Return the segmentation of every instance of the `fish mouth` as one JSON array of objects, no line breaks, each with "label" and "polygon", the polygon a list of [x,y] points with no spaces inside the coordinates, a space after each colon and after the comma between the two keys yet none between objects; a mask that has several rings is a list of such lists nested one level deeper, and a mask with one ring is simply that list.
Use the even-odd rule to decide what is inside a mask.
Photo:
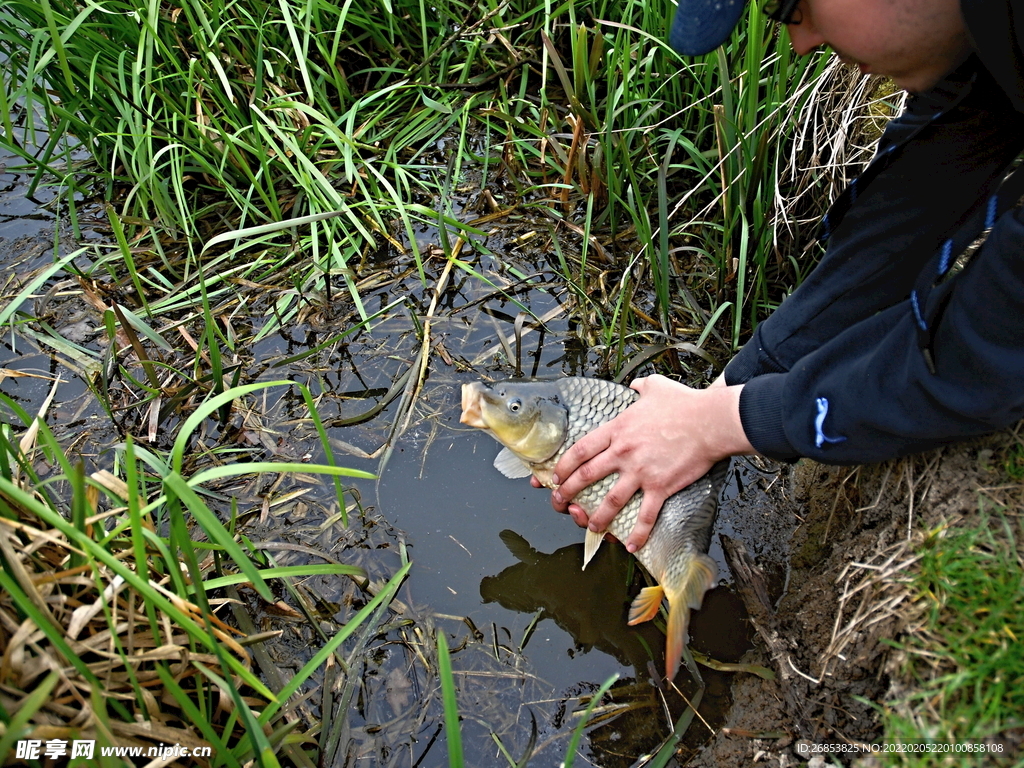
[{"label": "fish mouth", "polygon": [[486,387],[478,381],[462,385],[462,412],[460,418],[460,422],[473,427],[484,429],[488,428],[482,417],[481,406],[482,397]]}]

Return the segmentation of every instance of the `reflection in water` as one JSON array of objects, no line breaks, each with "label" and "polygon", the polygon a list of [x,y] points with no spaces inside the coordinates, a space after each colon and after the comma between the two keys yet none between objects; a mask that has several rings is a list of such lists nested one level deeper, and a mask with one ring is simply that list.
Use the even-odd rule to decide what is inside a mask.
[{"label": "reflection in water", "polygon": [[[686,705],[677,691],[659,690],[649,683],[650,671],[663,668],[664,633],[653,621],[632,628],[626,624],[629,605],[644,581],[633,559],[621,546],[603,546],[584,572],[581,568],[584,544],[565,546],[551,553],[540,552],[516,531],[505,530],[499,535],[503,543],[519,562],[481,580],[480,593],[485,603],[496,602],[507,609],[551,619],[575,639],[576,652],[603,651],[635,671],[635,680],[622,680],[611,690],[611,698],[621,715],[606,725],[589,730],[590,745],[601,766],[629,766],[636,757],[653,748],[671,727],[666,718],[676,719]],[[706,594],[703,610],[694,613],[692,646],[721,661],[736,661],[751,645],[741,601],[730,591],[720,587]],[[696,723],[687,733],[682,746],[685,751],[696,750],[710,737],[710,730],[722,722],[731,703],[728,693],[729,674],[701,669],[706,689],[699,711],[706,725]],[[682,671],[675,682],[686,699],[693,697],[699,686]]]},{"label": "reflection in water", "polygon": [[583,557],[583,543],[563,547],[548,555],[534,548],[519,534],[511,530],[503,530],[500,539],[519,562],[481,581],[480,592],[485,603],[496,602],[508,609],[524,613],[541,612],[541,618],[549,618],[574,638],[577,651],[585,653],[595,648],[612,656],[625,666],[632,666],[641,680],[646,675],[647,661],[662,662],[652,655],[664,646],[662,635],[652,623],[631,628],[626,622],[630,601],[632,559],[622,547],[603,546],[584,572],[581,568]]}]

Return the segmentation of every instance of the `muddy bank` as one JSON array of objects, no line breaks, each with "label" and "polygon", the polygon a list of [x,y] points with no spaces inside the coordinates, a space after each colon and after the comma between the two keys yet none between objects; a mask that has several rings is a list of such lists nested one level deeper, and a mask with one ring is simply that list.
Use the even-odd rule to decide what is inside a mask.
[{"label": "muddy bank", "polygon": [[901,656],[886,640],[903,638],[926,607],[909,592],[909,572],[915,558],[913,544],[940,525],[968,523],[978,515],[980,493],[1001,504],[1013,503],[1006,493],[1020,495],[1020,488],[999,486],[1000,479],[990,460],[1014,439],[1002,433],[968,444],[906,459],[867,467],[829,467],[806,461],[799,462],[786,476],[789,489],[779,513],[794,515],[800,522],[791,540],[792,561],[787,588],[780,591],[766,585],[771,609],[763,615],[753,650],[743,660],[772,667],[779,674],[775,682],[740,674],[733,683],[733,705],[720,732],[687,764],[704,768],[758,764],[789,768],[813,759],[812,766],[885,765],[874,758],[856,760],[852,754],[815,756],[808,744],[877,744],[884,735],[875,704],[886,702],[905,684],[900,678]]}]

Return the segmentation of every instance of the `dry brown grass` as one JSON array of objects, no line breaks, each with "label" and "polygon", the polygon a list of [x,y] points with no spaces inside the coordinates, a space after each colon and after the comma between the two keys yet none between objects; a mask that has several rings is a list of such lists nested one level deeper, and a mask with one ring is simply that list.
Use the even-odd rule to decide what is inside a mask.
[{"label": "dry brown grass", "polygon": [[[27,510],[6,498],[6,509],[17,511],[17,518],[0,517],[0,547],[5,569],[37,612],[30,616],[9,591],[0,592],[0,703],[9,714],[26,716],[28,729],[18,738],[48,740],[94,739],[103,744],[147,749],[162,743],[193,748],[209,746],[190,712],[184,710],[180,699],[171,694],[159,668],[191,699],[204,687],[214,710],[205,713],[211,727],[221,732],[234,707],[231,697],[208,687],[209,671],[224,679],[234,677],[234,672],[224,666],[222,657],[198,646],[177,621],[153,606],[143,595],[105,565],[94,560],[72,565],[87,555],[70,543],[61,531],[48,526]],[[215,615],[204,615],[200,608],[170,591],[170,575],[150,579],[149,584],[201,627],[208,620],[222,652],[232,656],[248,670],[251,658],[236,638],[239,633]],[[33,694],[51,674],[53,687],[45,701],[32,703]],[[96,512],[85,521],[91,529],[124,509]],[[134,569],[132,550],[126,547],[117,556]],[[250,690],[247,699],[258,709],[268,702]]]}]

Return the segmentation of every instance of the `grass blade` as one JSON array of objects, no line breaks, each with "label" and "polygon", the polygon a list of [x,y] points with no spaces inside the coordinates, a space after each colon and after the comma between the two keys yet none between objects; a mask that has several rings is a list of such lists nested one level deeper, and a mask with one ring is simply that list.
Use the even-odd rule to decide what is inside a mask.
[{"label": "grass blade", "polygon": [[439,673],[442,689],[445,729],[448,748],[448,761],[450,768],[462,768],[464,763],[460,720],[450,656],[446,638],[442,630],[437,633],[437,642]]}]

